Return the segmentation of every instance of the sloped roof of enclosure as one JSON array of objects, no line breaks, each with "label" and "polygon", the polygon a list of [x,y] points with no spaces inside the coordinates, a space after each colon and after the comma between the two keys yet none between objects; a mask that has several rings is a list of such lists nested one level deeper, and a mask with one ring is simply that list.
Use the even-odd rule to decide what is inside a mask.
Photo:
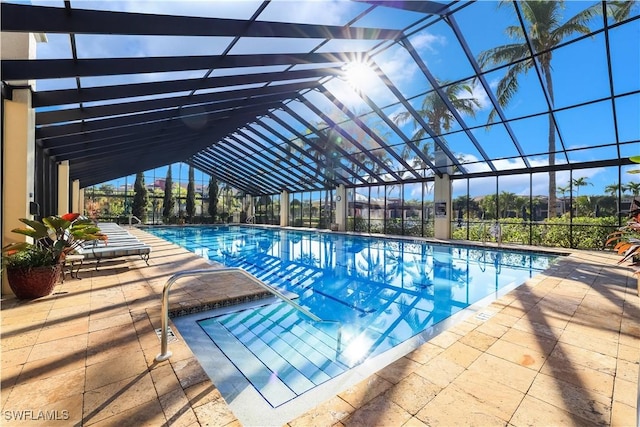
[{"label": "sloped roof of enclosure", "polygon": [[379,183],[413,182],[444,173],[473,176],[623,164],[639,152],[640,130],[640,24],[637,5],[620,16],[610,3],[566,2],[556,26],[592,6],[590,20],[571,22],[573,30],[557,33],[554,46],[538,44],[527,2],[514,2],[499,7],[497,2],[366,1],[120,2],[48,2],[43,6],[4,2],[1,6],[2,31],[45,33],[49,41],[39,47],[37,60],[3,60],[1,72],[5,93],[20,81],[35,80],[36,140],[57,161],[69,160],[71,177],[84,187],[182,160],[251,195]]}]

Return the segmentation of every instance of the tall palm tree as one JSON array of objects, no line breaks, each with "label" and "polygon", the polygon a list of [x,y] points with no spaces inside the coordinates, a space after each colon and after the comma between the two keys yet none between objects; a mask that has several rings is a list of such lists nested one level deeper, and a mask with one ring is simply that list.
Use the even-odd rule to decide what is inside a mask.
[{"label": "tall palm tree", "polygon": [[[430,91],[423,100],[421,107],[417,112],[424,119],[435,134],[439,135],[450,130],[455,122],[455,117],[436,91]],[[448,98],[459,113],[466,114],[473,117],[480,106],[479,100],[473,97],[473,92],[469,84],[462,82],[451,84],[447,81],[437,81]],[[410,122],[414,125],[415,131],[412,138],[424,153],[431,159],[435,158],[427,130],[422,127],[409,111],[404,111],[391,118],[395,124],[400,126]],[[416,156],[409,147],[405,147],[402,153],[403,158],[408,159],[410,155],[414,157],[414,167],[424,168],[428,167],[420,158]]]},{"label": "tall palm tree", "polygon": [[[501,1],[499,6],[520,7],[528,30],[526,37],[521,26],[509,26],[505,31],[510,38],[514,39],[515,43],[495,47],[479,53],[478,62],[482,68],[490,64],[509,64],[505,76],[499,81],[496,92],[499,104],[504,107],[509,103],[518,89],[518,78],[536,67],[527,42],[528,37],[536,53],[541,52],[537,57],[551,103],[550,107],[554,109],[554,93],[552,75],[552,63],[553,49],[574,34],[590,34],[588,23],[602,13],[602,2],[596,2],[562,23],[562,13],[564,1],[523,0],[518,2]],[[548,142],[549,164],[552,168],[549,172],[549,202],[548,217],[555,217],[556,191],[555,159],[556,143],[555,125],[552,114],[548,115]],[[617,22],[627,18],[634,2],[628,1],[611,1],[606,4],[608,16]],[[493,122],[498,112],[494,108],[489,115],[488,122]]]},{"label": "tall palm tree", "polygon": [[584,187],[588,185],[593,185],[592,183],[588,182],[588,178],[584,177],[579,177],[581,178],[576,178],[572,180],[572,184],[576,189],[576,196],[579,196],[579,191],[580,187]]}]

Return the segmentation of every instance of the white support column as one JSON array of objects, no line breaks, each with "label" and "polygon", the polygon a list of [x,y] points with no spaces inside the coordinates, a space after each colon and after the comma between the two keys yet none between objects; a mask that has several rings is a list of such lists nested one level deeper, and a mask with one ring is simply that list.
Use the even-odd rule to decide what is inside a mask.
[{"label": "white support column", "polygon": [[85,215],[89,216],[85,212],[85,190],[84,188],[80,188],[78,192],[78,209],[75,211]]},{"label": "white support column", "polygon": [[[34,219],[29,210],[29,203],[34,201],[35,182],[34,178],[35,166],[35,114],[31,106],[31,92],[28,88],[27,89],[13,90],[12,100],[4,100],[2,111],[4,115],[4,127],[2,161],[2,216],[3,220],[2,241],[2,246],[16,242],[25,241],[28,237],[11,232],[12,229],[25,227],[18,218]],[[2,288],[2,295],[12,294],[6,279],[6,275],[3,275]]]},{"label": "white support column", "polygon": [[435,210],[434,231],[434,237],[440,239],[451,239],[451,206],[452,202],[451,197],[451,186],[450,175],[444,174],[441,178],[436,176],[435,178],[434,191]]},{"label": "white support column", "polygon": [[70,211],[69,206],[70,208],[69,192],[70,188],[69,181],[70,172],[69,171],[69,163],[67,160],[58,163],[58,215],[64,215]]},{"label": "white support column", "polygon": [[71,206],[71,212],[83,214],[82,209],[80,201],[80,185],[79,180],[73,180],[71,184],[71,191],[72,195]]},{"label": "white support column", "polygon": [[[29,207],[30,202],[34,201],[35,187],[35,112],[32,107],[32,94],[30,88],[24,88],[28,85],[34,86],[34,81],[11,81],[14,86],[23,88],[10,90],[10,99],[5,99],[2,103],[3,124],[2,149],[0,160],[2,167],[1,197],[2,237],[2,246],[15,242],[26,241],[28,237],[10,232],[15,228],[20,228],[25,225],[20,222],[19,218],[33,219]],[[2,60],[17,59],[34,59],[36,55],[36,42],[46,42],[46,36],[42,33],[8,33],[4,32],[0,38],[0,51]],[[6,280],[6,275],[2,274],[1,295],[12,295],[11,291]]]},{"label": "white support column", "polygon": [[348,206],[347,193],[345,186],[342,184],[337,187],[336,192],[336,202],[335,221],[338,226],[338,231],[346,231],[347,213]]},{"label": "white support column", "polygon": [[[246,215],[247,219],[248,219],[255,216],[255,214],[254,197],[251,195],[246,195],[245,197]],[[255,218],[253,218],[252,222],[255,223]]]},{"label": "white support column", "polygon": [[285,227],[289,225],[289,193],[286,191],[282,191],[280,199],[280,226]]}]

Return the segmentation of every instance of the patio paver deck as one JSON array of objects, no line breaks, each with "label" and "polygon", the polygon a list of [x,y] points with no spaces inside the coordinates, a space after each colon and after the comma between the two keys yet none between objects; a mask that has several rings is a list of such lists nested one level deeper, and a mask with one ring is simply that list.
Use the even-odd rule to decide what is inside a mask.
[{"label": "patio paver deck", "polygon": [[[610,253],[577,251],[482,310],[488,316],[472,316],[363,381],[288,423],[292,426],[559,425],[637,426],[636,411],[640,349],[640,302],[631,270],[615,265],[620,257]],[[98,271],[86,264],[80,272],[81,280],[67,279],[51,296],[28,302],[5,297],[1,307],[1,425],[161,426],[234,426],[241,425],[182,339],[170,344],[173,355],[169,361],[158,363],[153,360],[159,350],[158,329],[162,287],[173,272],[210,267],[206,262],[182,249],[139,230],[131,231],[153,247],[150,266],[135,258],[101,263]],[[172,310],[233,299],[242,301],[262,296],[264,291],[239,274],[230,273],[213,288],[203,279],[185,279],[175,284],[171,294]]]}]

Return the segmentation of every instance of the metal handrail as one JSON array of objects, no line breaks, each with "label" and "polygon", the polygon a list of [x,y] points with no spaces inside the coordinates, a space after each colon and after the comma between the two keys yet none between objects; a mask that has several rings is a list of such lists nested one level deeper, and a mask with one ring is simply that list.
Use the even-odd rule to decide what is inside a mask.
[{"label": "metal handrail", "polygon": [[133,215],[129,215],[129,225],[131,228],[132,224],[132,219],[134,219],[136,220],[138,225],[141,224],[142,224],[142,222],[137,216]]},{"label": "metal handrail", "polygon": [[323,322],[323,320],[287,297],[282,293],[276,289],[261,282],[245,270],[238,267],[228,267],[226,268],[190,270],[179,272],[171,276],[165,284],[163,290],[161,313],[161,351],[154,359],[159,362],[167,360],[171,357],[172,353],[168,349],[168,304],[169,292],[172,285],[178,280],[185,277],[218,274],[232,271],[241,273],[253,280],[260,286],[270,292],[314,321],[319,322]]}]

